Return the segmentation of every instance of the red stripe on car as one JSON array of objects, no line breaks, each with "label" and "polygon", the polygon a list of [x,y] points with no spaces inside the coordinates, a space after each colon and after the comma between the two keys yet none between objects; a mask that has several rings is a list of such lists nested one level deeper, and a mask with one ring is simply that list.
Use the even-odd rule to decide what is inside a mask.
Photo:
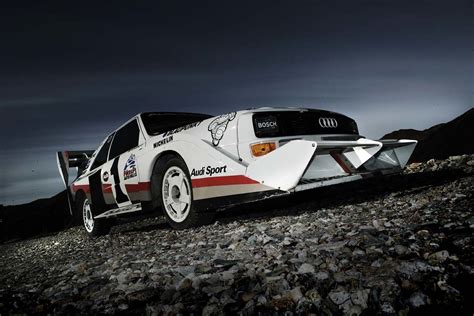
[{"label": "red stripe on car", "polygon": [[112,185],[110,184],[102,184],[102,189],[103,193],[112,193]]},{"label": "red stripe on car", "polygon": [[125,185],[127,192],[132,192],[149,191],[150,189],[150,182],[140,182],[137,184],[125,184]]},{"label": "red stripe on car", "polygon": [[89,185],[85,184],[87,185],[80,185],[72,184],[72,188],[73,192],[78,192],[76,191],[82,190],[86,193],[89,193],[90,189]]},{"label": "red stripe on car", "polygon": [[194,188],[214,186],[234,185],[249,184],[255,184],[260,183],[242,175],[237,175],[233,176],[228,176],[212,177],[196,179],[192,179],[192,187]]}]

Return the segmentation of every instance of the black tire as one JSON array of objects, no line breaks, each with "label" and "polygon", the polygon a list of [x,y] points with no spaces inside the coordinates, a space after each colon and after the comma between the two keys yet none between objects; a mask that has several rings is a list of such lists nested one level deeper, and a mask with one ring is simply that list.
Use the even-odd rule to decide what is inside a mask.
[{"label": "black tire", "polygon": [[[90,209],[91,205],[87,197],[83,192],[79,192],[76,198],[76,217],[80,219],[83,227],[85,231],[88,235],[93,237],[100,236],[108,234],[111,228],[111,221],[107,219],[95,219],[91,216],[86,216],[86,203],[88,203]],[[86,217],[89,217],[89,221],[87,221]]]},{"label": "black tire", "polygon": [[[184,161],[178,156],[169,154],[159,158],[154,167],[151,180],[151,187],[154,204],[160,205],[164,215],[168,223],[172,228],[180,230],[204,225],[212,223],[214,219],[215,212],[211,211],[204,213],[198,213],[193,205],[194,203],[190,176],[189,171]],[[165,176],[169,179],[175,176],[167,176],[171,173],[175,172],[180,176],[179,169],[184,173],[182,191],[177,188],[174,198],[179,199],[181,195],[190,197],[188,205],[183,208],[183,211],[186,215],[178,219],[178,214],[173,212],[174,208],[171,204],[166,205],[165,196],[170,197],[174,195],[169,191],[174,191],[170,184],[165,180]],[[183,205],[187,203],[176,202]],[[165,187],[163,184],[165,181]]]}]

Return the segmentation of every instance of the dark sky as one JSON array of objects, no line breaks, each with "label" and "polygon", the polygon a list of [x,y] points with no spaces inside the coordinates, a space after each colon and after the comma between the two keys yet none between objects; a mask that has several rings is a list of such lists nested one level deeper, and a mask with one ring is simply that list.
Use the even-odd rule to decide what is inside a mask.
[{"label": "dark sky", "polygon": [[342,112],[356,119],[362,134],[374,138],[401,127],[423,129],[452,119],[473,106],[472,1],[380,1],[108,1],[82,2],[13,1],[10,7],[0,4],[0,113],[1,121],[0,150],[0,204],[17,204],[53,195],[62,189],[54,154],[59,149],[95,149],[107,133],[136,113],[144,111],[188,111],[214,114],[258,106],[302,106]]}]

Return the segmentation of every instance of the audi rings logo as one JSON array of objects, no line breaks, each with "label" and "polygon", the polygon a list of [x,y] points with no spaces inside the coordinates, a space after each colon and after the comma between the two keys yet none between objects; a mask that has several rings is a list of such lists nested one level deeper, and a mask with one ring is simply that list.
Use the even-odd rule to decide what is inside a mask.
[{"label": "audi rings logo", "polygon": [[338,124],[336,119],[334,118],[319,118],[318,123],[319,121],[319,125],[323,128],[337,128]]}]

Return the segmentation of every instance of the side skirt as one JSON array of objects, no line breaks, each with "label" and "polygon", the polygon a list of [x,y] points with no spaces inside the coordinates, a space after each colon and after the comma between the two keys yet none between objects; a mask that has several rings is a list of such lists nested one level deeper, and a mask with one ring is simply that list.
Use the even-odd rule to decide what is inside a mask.
[{"label": "side skirt", "polygon": [[137,203],[135,204],[129,205],[109,210],[99,215],[94,217],[95,219],[106,218],[122,214],[136,212],[141,211],[142,209],[141,203]]}]

